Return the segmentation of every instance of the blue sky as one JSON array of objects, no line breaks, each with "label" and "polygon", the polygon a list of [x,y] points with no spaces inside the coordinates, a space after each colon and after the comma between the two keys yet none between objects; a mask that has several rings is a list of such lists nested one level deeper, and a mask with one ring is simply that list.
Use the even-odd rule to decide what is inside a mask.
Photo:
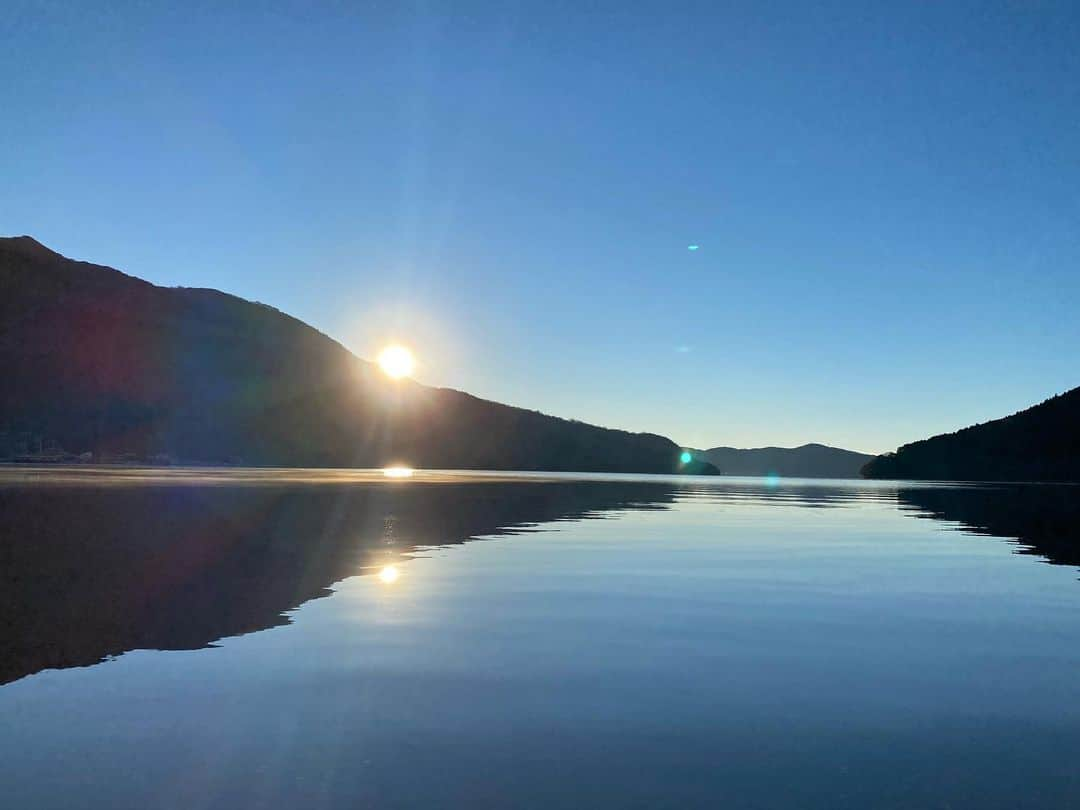
[{"label": "blue sky", "polygon": [[1014,411],[1080,383],[1080,7],[1073,3],[356,3],[189,5],[13,3],[0,22],[0,233],[32,235],[68,256],[106,263],[160,284],[213,287],[286,309],[371,359],[392,338],[412,344],[421,362],[418,380],[613,427],[660,432],[691,446],[829,443],[872,452]]}]

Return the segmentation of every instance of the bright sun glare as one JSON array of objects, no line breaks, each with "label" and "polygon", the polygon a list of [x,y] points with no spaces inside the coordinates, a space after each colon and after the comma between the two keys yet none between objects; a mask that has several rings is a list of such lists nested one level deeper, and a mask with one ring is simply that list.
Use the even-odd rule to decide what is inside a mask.
[{"label": "bright sun glare", "polygon": [[390,345],[383,349],[378,357],[378,363],[385,374],[394,379],[399,379],[411,375],[415,366],[415,360],[411,351],[406,347],[399,345]]},{"label": "bright sun glare", "polygon": [[381,581],[386,584],[392,584],[398,580],[400,573],[397,567],[393,565],[388,565],[381,569],[378,576]]}]

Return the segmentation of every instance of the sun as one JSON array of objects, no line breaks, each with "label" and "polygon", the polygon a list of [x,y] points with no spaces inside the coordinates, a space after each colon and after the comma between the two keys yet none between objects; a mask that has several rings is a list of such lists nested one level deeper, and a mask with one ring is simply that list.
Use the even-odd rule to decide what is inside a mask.
[{"label": "sun", "polygon": [[388,346],[381,351],[377,360],[383,372],[388,376],[394,379],[400,379],[411,375],[415,367],[415,360],[411,351],[405,347],[397,344]]},{"label": "sun", "polygon": [[399,569],[393,565],[387,565],[381,569],[378,575],[379,579],[385,584],[392,584],[398,580],[400,576]]}]

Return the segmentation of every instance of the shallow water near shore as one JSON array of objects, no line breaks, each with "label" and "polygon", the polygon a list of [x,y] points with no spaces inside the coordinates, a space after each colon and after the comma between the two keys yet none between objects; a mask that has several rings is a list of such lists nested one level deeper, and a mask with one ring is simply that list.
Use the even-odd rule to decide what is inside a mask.
[{"label": "shallow water near shore", "polygon": [[447,472],[388,479],[379,471],[7,468],[0,470],[0,781],[11,807],[845,807],[1053,808],[1080,804],[1080,487]]}]

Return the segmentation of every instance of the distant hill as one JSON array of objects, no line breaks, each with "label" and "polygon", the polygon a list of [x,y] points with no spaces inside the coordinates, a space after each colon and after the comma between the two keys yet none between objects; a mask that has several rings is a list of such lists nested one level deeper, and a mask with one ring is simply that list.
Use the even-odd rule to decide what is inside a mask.
[{"label": "distant hill", "polygon": [[875,457],[870,455],[819,444],[812,443],[793,448],[770,447],[749,449],[741,449],[730,447],[717,447],[696,452],[726,475],[755,476],[777,475],[787,477],[856,478],[863,465]]},{"label": "distant hill", "polygon": [[378,467],[401,462],[415,467],[665,473],[714,473],[705,462],[679,463],[680,447],[664,436],[607,429],[480,399],[459,391],[392,381],[327,336],[276,309],[209,289],[162,288],[104,266],[69,260],[28,237],[0,238],[0,453],[23,445],[60,447],[70,453],[268,465]]},{"label": "distant hill", "polygon": [[896,452],[876,457],[863,468],[862,473],[867,478],[894,479],[993,481],[1080,481],[1080,386],[1010,416],[902,446]]}]

